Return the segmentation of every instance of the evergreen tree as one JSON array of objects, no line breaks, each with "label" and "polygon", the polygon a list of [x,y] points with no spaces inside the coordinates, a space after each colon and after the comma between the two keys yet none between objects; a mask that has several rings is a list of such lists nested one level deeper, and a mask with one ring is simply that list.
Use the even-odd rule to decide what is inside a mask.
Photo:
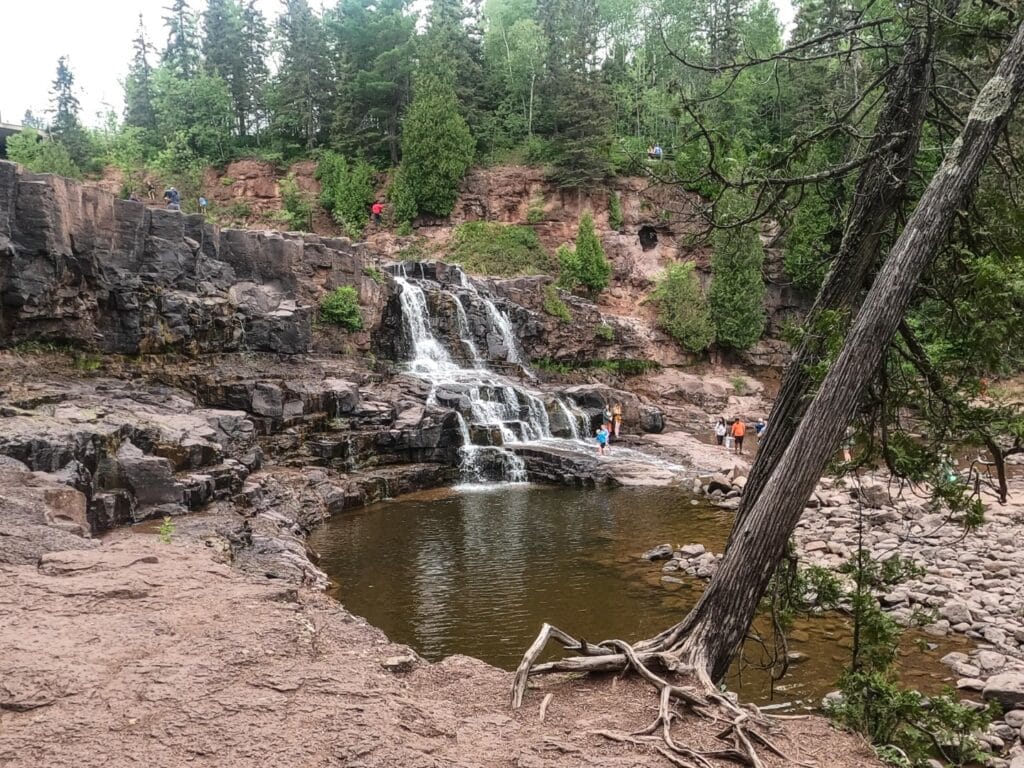
[{"label": "evergreen tree", "polygon": [[606,258],[599,238],[595,230],[592,214],[587,210],[580,220],[574,249],[565,244],[556,249],[560,268],[559,283],[562,287],[571,290],[581,286],[591,293],[597,294],[607,286],[611,273],[611,267]]},{"label": "evergreen tree", "polygon": [[459,182],[472,162],[474,142],[466,122],[460,114],[455,96],[447,83],[430,72],[424,72],[417,78],[413,100],[403,122],[402,151],[402,175],[413,191],[419,212],[447,216],[454,206]]},{"label": "evergreen tree", "polygon": [[311,150],[321,142],[331,110],[334,88],[330,57],[324,28],[320,18],[315,15],[305,0],[285,0],[285,8],[276,25],[281,51],[280,66],[270,94],[274,132],[282,142]]},{"label": "evergreen tree", "polygon": [[45,121],[35,115],[31,109],[27,109],[22,119],[22,126],[39,130],[45,130]]},{"label": "evergreen tree", "polygon": [[156,126],[153,104],[152,70],[148,58],[151,47],[147,40],[142,17],[140,13],[136,37],[133,41],[133,57],[124,84],[125,106],[125,125],[152,131]]},{"label": "evergreen tree", "polygon": [[658,310],[658,325],[686,349],[695,352],[704,351],[715,339],[715,329],[710,317],[708,307],[692,262],[670,265],[658,280],[655,289],[649,297]]},{"label": "evergreen tree", "polygon": [[718,344],[737,350],[747,349],[759,340],[765,328],[764,289],[762,270],[764,254],[757,229],[751,224],[736,225],[744,212],[744,199],[739,193],[728,192],[720,200],[719,228],[715,231],[711,263],[712,279],[709,291],[709,306]]},{"label": "evergreen tree", "polygon": [[349,155],[366,157],[393,165],[399,163],[401,114],[409,103],[414,60],[415,17],[407,13],[407,0],[341,0],[329,16],[328,26],[335,55],[335,71],[348,73],[339,96],[331,130],[331,145]]},{"label": "evergreen tree", "polygon": [[74,76],[68,64],[66,56],[61,56],[58,61],[56,76],[52,84],[51,99],[53,118],[50,125],[50,137],[63,145],[74,162],[80,168],[84,168],[92,163],[90,140],[79,119],[80,105],[74,93]]},{"label": "evergreen tree", "polygon": [[[461,113],[472,127],[478,124],[481,100],[482,70],[479,29],[475,17],[461,0],[432,0],[428,21],[427,31],[420,47],[422,65],[449,83],[456,95]],[[473,24],[472,29],[466,22]]]},{"label": "evergreen tree", "polygon": [[237,90],[234,95],[239,134],[245,136],[252,132],[257,134],[264,123],[265,107],[265,93],[269,76],[269,71],[266,64],[269,30],[264,16],[256,6],[256,0],[247,0],[242,7],[241,22],[242,32],[241,55],[243,66],[245,87]]},{"label": "evergreen tree", "polygon": [[232,97],[235,115],[235,130],[238,135],[244,135],[246,108],[239,116],[239,104],[244,103],[248,87],[245,68],[242,23],[242,10],[236,0],[209,0],[202,17],[203,27],[201,47],[205,72],[220,77],[227,85]]},{"label": "evergreen tree", "polygon": [[196,17],[186,0],[172,0],[171,5],[165,8],[168,14],[163,18],[164,24],[168,31],[168,40],[160,62],[174,75],[186,79],[194,76],[199,68],[199,49]]}]

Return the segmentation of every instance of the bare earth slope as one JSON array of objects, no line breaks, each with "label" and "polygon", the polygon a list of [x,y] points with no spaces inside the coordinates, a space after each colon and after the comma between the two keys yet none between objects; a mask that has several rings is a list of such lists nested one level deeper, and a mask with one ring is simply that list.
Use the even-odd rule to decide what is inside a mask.
[{"label": "bare earth slope", "polygon": [[[46,554],[37,566],[0,566],[0,648],[0,765],[14,768],[44,766],[283,766],[388,766],[650,766],[664,761],[649,748],[612,743],[588,732],[601,729],[630,730],[645,725],[655,709],[652,691],[636,680],[542,681],[554,694],[544,723],[537,722],[541,693],[532,694],[522,712],[507,708],[508,674],[471,659],[457,656],[435,665],[416,660],[408,671],[387,671],[381,662],[410,653],[318,592],[247,576],[220,562],[195,539],[177,533],[172,544],[163,544],[156,535],[120,532],[97,548]],[[874,764],[869,751],[854,738],[834,731],[820,718],[781,723],[777,742],[795,758],[833,767]],[[714,746],[714,728],[693,722],[683,731],[690,744]],[[779,759],[767,759],[770,766],[792,764]]]}]

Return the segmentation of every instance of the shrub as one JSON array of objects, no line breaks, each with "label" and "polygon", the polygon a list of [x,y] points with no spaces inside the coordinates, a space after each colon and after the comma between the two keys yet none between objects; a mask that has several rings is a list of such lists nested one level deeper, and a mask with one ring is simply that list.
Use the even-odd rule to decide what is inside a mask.
[{"label": "shrub", "polygon": [[340,286],[330,293],[320,302],[320,319],[324,322],[341,326],[350,331],[360,330],[363,326],[363,322],[359,307],[358,296],[354,287],[350,286]]},{"label": "shrub", "polygon": [[26,129],[20,133],[10,136],[7,141],[7,153],[9,159],[22,165],[32,172],[41,173],[52,173],[73,178],[80,178],[82,174],[65,145],[53,139],[41,139],[37,131],[33,129]]},{"label": "shrub", "polygon": [[694,265],[690,262],[670,265],[666,271],[658,280],[650,298],[657,308],[658,325],[687,350],[696,352],[706,349],[714,340],[714,327],[710,318],[706,301],[694,271]]},{"label": "shrub", "polygon": [[533,225],[539,224],[543,220],[545,200],[542,194],[536,194],[530,198],[527,211],[527,223]]},{"label": "shrub", "polygon": [[363,268],[363,274],[371,279],[378,284],[383,284],[385,281],[384,273],[374,266],[369,265]]},{"label": "shrub", "polygon": [[280,217],[290,229],[306,231],[311,230],[312,206],[307,196],[300,190],[293,174],[290,174],[280,182],[283,209],[280,213]]},{"label": "shrub", "polygon": [[561,298],[556,287],[550,284],[545,286],[543,308],[546,313],[557,318],[563,322],[572,322],[572,315],[570,309]]},{"label": "shrub", "polygon": [[464,266],[468,271],[483,274],[508,276],[528,274],[551,274],[554,266],[550,254],[542,247],[535,232],[529,227],[477,221],[460,224],[455,228],[447,256],[451,260]]},{"label": "shrub", "polygon": [[321,157],[317,166],[316,176],[321,182],[320,204],[332,214],[334,221],[343,227],[348,235],[353,238],[361,237],[369,217],[369,206],[374,200],[374,169],[361,158],[350,165],[346,157],[328,150]]},{"label": "shrub", "polygon": [[567,245],[560,246],[557,252],[560,269],[559,281],[562,286],[571,289],[581,285],[591,293],[598,293],[606,287],[611,274],[611,269],[595,230],[592,216],[588,211],[581,219],[578,229],[575,249],[570,249]]},{"label": "shrub", "polygon": [[408,221],[402,221],[396,229],[396,235],[403,237],[411,235],[413,232],[412,224]]},{"label": "shrub", "polygon": [[601,340],[609,342],[614,341],[615,337],[614,329],[610,325],[603,323],[595,329],[595,337]]},{"label": "shrub", "polygon": [[[388,196],[391,207],[391,213],[393,220],[399,222],[399,234],[411,234],[411,224],[418,214],[416,199],[412,188],[403,169],[401,167],[396,170],[388,192]],[[403,233],[402,229],[410,230]]]},{"label": "shrub", "polygon": [[612,191],[609,195],[609,225],[612,230],[620,231],[624,225],[624,221],[620,198],[618,192]]}]

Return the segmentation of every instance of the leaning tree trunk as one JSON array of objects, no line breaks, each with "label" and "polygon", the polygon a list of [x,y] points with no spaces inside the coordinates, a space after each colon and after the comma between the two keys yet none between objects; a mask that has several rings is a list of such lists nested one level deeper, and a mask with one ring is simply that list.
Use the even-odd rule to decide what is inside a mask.
[{"label": "leaning tree trunk", "polygon": [[750,627],[759,602],[820,475],[838,445],[865,388],[875,374],[885,352],[910,303],[914,289],[944,241],[956,213],[968,197],[1024,88],[1024,24],[1020,26],[1003,54],[995,73],[980,91],[961,132],[929,184],[869,290],[839,354],[760,492],[750,499],[746,518],[738,520],[717,572],[697,605],[684,621],[653,640],[636,646],[637,651],[669,648],[715,680],[722,679]]},{"label": "leaning tree trunk", "polygon": [[[861,170],[841,245],[804,325],[811,328],[828,311],[848,312],[853,308],[870,270],[878,262],[883,232],[904,198],[905,185],[913,169],[925,116],[932,76],[932,42],[930,33],[912,35],[905,45],[903,60],[894,74],[868,152],[879,154]],[[733,531],[738,530],[790,442],[809,403],[814,384],[809,369],[821,360],[824,350],[812,332],[804,337],[788,365],[765,432],[758,445],[758,454],[747,481]],[[880,151],[894,136],[899,137],[888,151]]]}]

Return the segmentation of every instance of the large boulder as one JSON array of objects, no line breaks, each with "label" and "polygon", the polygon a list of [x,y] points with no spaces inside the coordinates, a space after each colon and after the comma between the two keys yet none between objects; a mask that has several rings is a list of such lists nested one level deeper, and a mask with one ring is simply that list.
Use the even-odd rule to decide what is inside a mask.
[{"label": "large boulder", "polygon": [[984,699],[988,701],[997,701],[1004,711],[1024,708],[1024,672],[1018,671],[1011,671],[998,674],[988,679],[982,693]]}]

